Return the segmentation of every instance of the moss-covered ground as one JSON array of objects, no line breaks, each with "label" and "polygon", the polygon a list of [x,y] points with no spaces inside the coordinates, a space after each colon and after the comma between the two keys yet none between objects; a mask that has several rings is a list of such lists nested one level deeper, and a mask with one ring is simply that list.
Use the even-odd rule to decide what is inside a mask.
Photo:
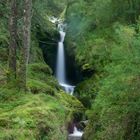
[{"label": "moss-covered ground", "polygon": [[51,69],[44,63],[35,63],[29,65],[28,74],[28,84],[27,82],[28,91],[25,93],[17,88],[13,88],[11,85],[7,85],[5,79],[6,81],[6,70],[1,70],[1,74],[0,99],[0,139],[3,140],[67,140],[67,126],[68,122],[72,119],[73,112],[80,112],[83,110],[83,106],[81,104],[76,98],[65,93],[61,89],[57,83],[54,77],[51,75],[52,73]]}]

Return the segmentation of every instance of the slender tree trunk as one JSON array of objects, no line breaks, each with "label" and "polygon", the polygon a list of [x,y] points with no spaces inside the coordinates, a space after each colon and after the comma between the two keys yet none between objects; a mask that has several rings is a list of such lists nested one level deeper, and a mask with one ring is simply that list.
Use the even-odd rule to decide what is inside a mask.
[{"label": "slender tree trunk", "polygon": [[16,79],[16,56],[17,40],[17,0],[11,0],[10,6],[11,10],[10,10],[11,12],[9,24],[10,37],[9,52],[9,73],[8,77],[10,83],[11,82]]},{"label": "slender tree trunk", "polygon": [[23,5],[24,5],[23,12],[23,32],[22,45],[21,52],[20,67],[20,73],[19,77],[20,81],[19,80],[20,88],[21,88],[25,90],[26,90],[27,78],[27,68],[29,60],[30,47],[31,33],[31,25],[32,9],[32,0],[24,0]]}]

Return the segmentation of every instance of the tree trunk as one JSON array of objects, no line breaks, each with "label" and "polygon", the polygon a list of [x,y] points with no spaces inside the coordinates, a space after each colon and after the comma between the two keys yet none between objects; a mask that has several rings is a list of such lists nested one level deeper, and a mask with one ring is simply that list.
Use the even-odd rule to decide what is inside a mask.
[{"label": "tree trunk", "polygon": [[24,6],[23,11],[23,32],[22,45],[21,52],[20,67],[20,73],[19,77],[20,81],[19,80],[20,88],[21,88],[25,90],[26,90],[27,78],[27,69],[29,58],[30,48],[31,32],[31,21],[32,13],[31,15],[32,11],[32,0],[24,0],[23,3]]},{"label": "tree trunk", "polygon": [[17,0],[11,0],[11,7],[10,5],[11,10],[10,10],[11,12],[9,24],[10,37],[9,52],[9,73],[8,78],[10,83],[11,82],[16,79],[16,56],[17,40]]}]

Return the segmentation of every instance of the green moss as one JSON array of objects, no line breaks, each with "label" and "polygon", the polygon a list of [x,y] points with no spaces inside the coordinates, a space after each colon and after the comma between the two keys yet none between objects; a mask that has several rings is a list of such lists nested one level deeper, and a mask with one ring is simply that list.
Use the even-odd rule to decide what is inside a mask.
[{"label": "green moss", "polygon": [[[5,89],[0,89],[0,113],[1,111],[0,118],[0,139],[5,140],[3,139],[8,139],[20,140],[25,139],[29,140],[40,139],[46,139],[51,140],[55,139],[60,140],[65,140],[66,138],[66,131],[65,124],[70,116],[70,112],[77,111],[75,110],[82,111],[79,109],[82,109],[82,105],[75,98],[63,93],[57,93],[59,94],[55,97],[45,94],[42,93],[34,95],[30,93],[24,94],[25,93],[20,93],[17,91]],[[70,100],[67,99],[70,98]],[[81,108],[78,107],[81,106]]]},{"label": "green moss", "polygon": [[56,94],[55,93],[55,89],[45,83],[42,82],[37,80],[31,80],[33,79],[29,80],[27,86],[28,84],[28,88],[32,91],[31,92],[35,94],[38,93],[44,93],[52,95]]},{"label": "green moss", "polygon": [[60,90],[60,88],[57,83],[55,79],[51,74],[52,72],[50,68],[46,64],[42,63],[35,63],[29,65],[28,74],[28,78],[27,85],[29,90],[26,94],[13,88],[9,85],[3,85],[3,88],[0,88],[0,113],[1,111],[0,118],[0,139],[5,140],[62,140],[66,140],[67,136],[66,124],[71,120],[74,112],[79,112],[83,111],[83,107],[79,101],[76,98],[69,95]]},{"label": "green moss", "polygon": [[42,72],[43,73],[48,74],[52,74],[52,71],[48,65],[44,63],[32,63],[34,64],[30,64],[29,67],[30,71],[38,73]]},{"label": "green moss", "polygon": [[39,63],[44,61],[42,53],[42,51],[39,47],[39,45],[38,41],[35,36],[36,35],[32,35],[31,45],[30,58],[30,62],[35,63]]},{"label": "green moss", "polygon": [[47,64],[43,63],[34,63],[29,65],[28,74],[28,87],[33,93],[37,93],[41,92],[51,94],[53,95],[55,91],[56,90],[60,88],[58,85],[57,81],[56,80],[51,74],[52,74],[52,70],[51,69]]}]

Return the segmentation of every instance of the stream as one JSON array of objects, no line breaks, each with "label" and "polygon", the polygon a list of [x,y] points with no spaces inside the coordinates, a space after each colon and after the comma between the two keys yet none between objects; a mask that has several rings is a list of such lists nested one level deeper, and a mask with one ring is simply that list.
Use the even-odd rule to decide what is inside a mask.
[{"label": "stream", "polygon": [[[58,43],[57,55],[56,66],[56,77],[58,81],[60,86],[63,88],[65,92],[71,95],[73,95],[73,91],[74,93],[75,86],[68,83],[66,76],[66,71],[65,58],[65,54],[64,43],[66,32],[64,31],[66,27],[66,23],[65,25],[62,21],[55,18],[53,18],[49,20],[53,22],[52,23],[58,22],[58,30],[60,35],[60,39]],[[84,132],[79,131],[75,125],[73,126],[73,130],[72,132],[74,133],[69,133],[68,138],[68,140],[81,140],[83,133]]]}]

